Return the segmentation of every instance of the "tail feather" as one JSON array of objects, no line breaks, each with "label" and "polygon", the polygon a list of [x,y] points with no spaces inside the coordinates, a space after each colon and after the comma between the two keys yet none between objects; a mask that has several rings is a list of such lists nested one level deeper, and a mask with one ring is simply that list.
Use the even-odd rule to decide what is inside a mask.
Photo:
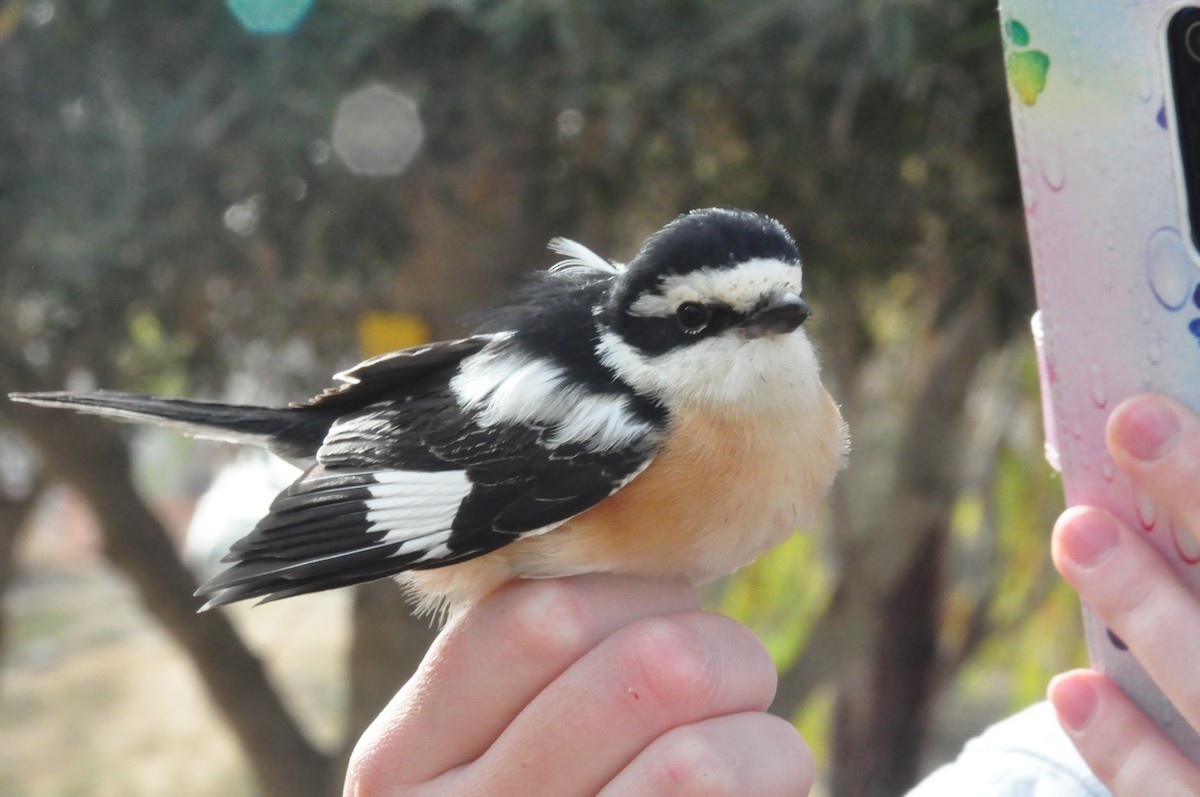
[{"label": "tail feather", "polygon": [[61,392],[13,393],[7,395],[13,401],[46,407],[69,408],[79,412],[98,415],[122,421],[158,424],[195,437],[266,447],[287,459],[304,460],[314,456],[332,421],[325,413],[287,408],[275,408],[237,405],[208,401],[158,397],[111,391],[99,391],[87,393]]}]

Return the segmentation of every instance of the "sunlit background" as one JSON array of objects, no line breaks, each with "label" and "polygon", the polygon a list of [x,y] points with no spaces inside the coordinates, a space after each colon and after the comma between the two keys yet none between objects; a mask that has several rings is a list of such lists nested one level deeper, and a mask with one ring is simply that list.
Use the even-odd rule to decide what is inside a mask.
[{"label": "sunlit background", "polygon": [[[618,261],[678,212],[710,205],[741,206],[778,216],[798,240],[826,378],[852,426],[853,456],[817,526],[704,595],[710,604],[750,624],[766,641],[782,671],[776,711],[800,724],[822,767],[821,795],[897,795],[986,724],[1040,697],[1050,674],[1082,662],[1074,596],[1055,579],[1047,555],[1048,530],[1062,500],[1044,456],[1028,322],[1033,303],[1008,119],[1005,64],[994,0],[673,0],[669,2],[518,0],[0,0],[0,391],[98,387],[276,404],[311,395],[360,357],[464,331],[458,319],[501,298],[522,274],[553,264],[548,239],[567,235]],[[291,471],[262,455],[0,402],[0,795],[334,795],[357,734],[404,680],[430,638],[391,583],[196,616],[192,592],[232,539],[247,531]]]}]

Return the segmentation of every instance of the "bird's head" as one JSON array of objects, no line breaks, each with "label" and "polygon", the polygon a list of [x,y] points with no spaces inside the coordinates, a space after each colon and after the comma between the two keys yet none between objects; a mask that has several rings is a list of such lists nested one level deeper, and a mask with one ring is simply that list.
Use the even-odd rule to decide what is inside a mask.
[{"label": "bird's head", "polygon": [[816,397],[820,371],[812,348],[801,326],[812,312],[801,297],[802,271],[796,247],[786,230],[774,219],[739,210],[706,209],[683,215],[650,237],[613,284],[604,304],[595,307],[601,329],[599,351],[603,360],[627,383],[671,408],[689,406],[757,411],[805,393],[808,386]]}]

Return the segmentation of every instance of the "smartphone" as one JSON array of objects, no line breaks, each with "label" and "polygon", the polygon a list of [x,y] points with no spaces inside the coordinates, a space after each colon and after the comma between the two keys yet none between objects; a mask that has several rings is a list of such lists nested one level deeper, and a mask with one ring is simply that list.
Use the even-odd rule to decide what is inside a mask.
[{"label": "smartphone", "polygon": [[[1109,413],[1127,395],[1150,391],[1170,394],[1200,409],[1200,5],[1167,0],[1001,0],[1001,20],[1012,113],[1038,304],[1034,324],[1039,353],[1048,460],[1061,472],[1067,503],[1101,505],[1142,531],[1200,595],[1200,544],[1131,486],[1106,453],[1104,431]],[[1193,760],[1200,762],[1200,739],[1158,690],[1126,647],[1084,607],[1085,629],[1093,665],[1113,678]]]}]

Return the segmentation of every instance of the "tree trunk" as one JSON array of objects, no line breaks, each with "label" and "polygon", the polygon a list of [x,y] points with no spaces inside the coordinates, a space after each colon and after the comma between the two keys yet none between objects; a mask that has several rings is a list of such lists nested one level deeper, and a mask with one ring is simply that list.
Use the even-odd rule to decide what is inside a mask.
[{"label": "tree trunk", "polygon": [[885,604],[872,658],[862,663],[839,687],[833,733],[834,767],[831,792],[841,797],[893,797],[904,793],[917,779],[919,760],[928,729],[931,702],[934,694],[944,533],[930,533],[916,561]]},{"label": "tree trunk", "polygon": [[338,793],[354,746],[363,732],[415,671],[432,641],[436,630],[430,620],[414,617],[399,585],[390,579],[373,582],[355,587],[352,613],[353,635],[348,653],[349,706],[343,748],[331,772],[331,793]]},{"label": "tree trunk", "polygon": [[21,533],[24,529],[26,520],[36,505],[43,491],[44,482],[38,481],[26,496],[20,497],[12,497],[0,495],[0,664],[2,664],[7,648],[7,615],[4,604],[4,597],[16,576],[16,551]]},{"label": "tree trunk", "polygon": [[48,472],[81,494],[93,509],[103,532],[105,554],[137,587],[144,605],[188,654],[208,692],[242,744],[262,793],[270,797],[325,797],[331,758],[313,746],[283,705],[259,660],[249,651],[221,611],[196,614],[195,580],[180,560],[163,526],[141,499],[132,483],[128,450],[114,430],[93,417],[13,407],[14,416],[20,411],[20,429],[40,452]]}]

